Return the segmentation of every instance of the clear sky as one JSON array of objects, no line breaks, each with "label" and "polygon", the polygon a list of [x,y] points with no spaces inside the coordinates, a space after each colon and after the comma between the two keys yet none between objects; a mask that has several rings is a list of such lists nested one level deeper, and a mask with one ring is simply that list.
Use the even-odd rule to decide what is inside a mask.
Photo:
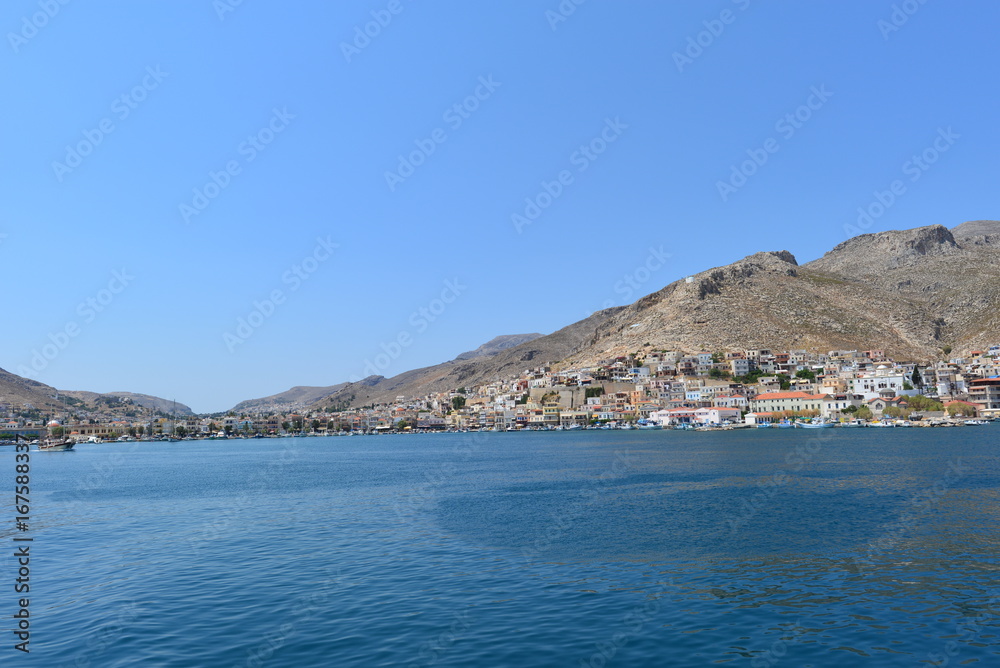
[{"label": "clear sky", "polygon": [[517,2],[178,0],[125,3],[106,0],[8,0],[3,4],[0,252],[3,258],[5,324],[0,366],[63,389],[141,392],[174,399],[204,413],[301,385],[329,385],[376,371],[386,376],[447,360],[500,334],[555,331],[605,306],[628,303],[679,278],[763,250],[789,250],[805,263],[856,233],[997,217],[1000,98],[996,83],[1000,5],[994,2],[787,1],[631,2],[534,0]]}]

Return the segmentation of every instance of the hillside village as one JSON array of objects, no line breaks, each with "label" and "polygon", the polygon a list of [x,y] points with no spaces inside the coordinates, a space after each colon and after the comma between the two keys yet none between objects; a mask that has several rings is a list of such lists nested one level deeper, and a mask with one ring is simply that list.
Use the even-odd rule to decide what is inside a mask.
[{"label": "hillside village", "polygon": [[878,350],[817,353],[803,350],[776,351],[764,349],[690,353],[649,349],[584,368],[563,368],[556,364],[529,368],[515,378],[418,397],[399,396],[394,402],[350,409],[327,406],[289,406],[287,410],[179,418],[152,414],[127,419],[118,412],[71,410],[44,416],[30,406],[0,404],[0,435],[46,430],[78,439],[251,437],[296,434],[381,433],[405,431],[542,430],[603,426],[618,427],[644,423],[666,426],[762,423],[798,418],[830,420],[943,417],[1000,417],[1000,344],[928,365],[890,359]]}]

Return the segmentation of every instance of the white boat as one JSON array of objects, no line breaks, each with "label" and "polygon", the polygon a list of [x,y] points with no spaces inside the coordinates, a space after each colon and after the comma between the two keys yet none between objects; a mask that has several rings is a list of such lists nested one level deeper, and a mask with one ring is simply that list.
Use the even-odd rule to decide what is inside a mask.
[{"label": "white boat", "polygon": [[75,441],[68,439],[57,440],[59,441],[47,440],[39,443],[38,448],[39,451],[65,451],[72,450],[75,444]]},{"label": "white boat", "polygon": [[814,429],[825,428],[829,428],[834,426],[834,423],[830,422],[796,422],[795,425],[796,428]]}]

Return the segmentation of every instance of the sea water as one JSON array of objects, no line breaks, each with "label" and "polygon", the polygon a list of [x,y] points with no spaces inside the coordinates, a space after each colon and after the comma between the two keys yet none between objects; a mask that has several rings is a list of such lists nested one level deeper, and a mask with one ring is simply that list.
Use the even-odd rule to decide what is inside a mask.
[{"label": "sea water", "polygon": [[[848,666],[1000,665],[1000,424],[950,429],[756,430],[709,433],[658,431],[430,434],[84,445],[69,453],[30,453],[30,516],[20,529],[16,523],[14,447],[0,448],[6,503],[0,521],[0,609],[4,616],[1,665],[56,666]],[[16,593],[19,547],[30,544],[30,593]],[[29,599],[29,654],[16,649],[21,598]]]}]

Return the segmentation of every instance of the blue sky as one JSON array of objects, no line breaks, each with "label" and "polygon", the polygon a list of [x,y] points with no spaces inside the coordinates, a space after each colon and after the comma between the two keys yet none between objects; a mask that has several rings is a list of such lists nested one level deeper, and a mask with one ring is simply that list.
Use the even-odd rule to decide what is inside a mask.
[{"label": "blue sky", "polygon": [[[329,385],[376,370],[386,376],[447,360],[500,334],[554,331],[604,306],[627,303],[684,276],[763,250],[789,249],[804,263],[856,233],[996,217],[998,175],[996,2],[843,2],[557,2],[480,3],[406,0],[365,2],[182,0],[136,3],[9,0],[0,14],[3,102],[0,235],[7,316],[0,366],[63,389],[126,390],[174,398],[206,413],[298,385]],[[859,207],[873,214],[858,227]]]}]

